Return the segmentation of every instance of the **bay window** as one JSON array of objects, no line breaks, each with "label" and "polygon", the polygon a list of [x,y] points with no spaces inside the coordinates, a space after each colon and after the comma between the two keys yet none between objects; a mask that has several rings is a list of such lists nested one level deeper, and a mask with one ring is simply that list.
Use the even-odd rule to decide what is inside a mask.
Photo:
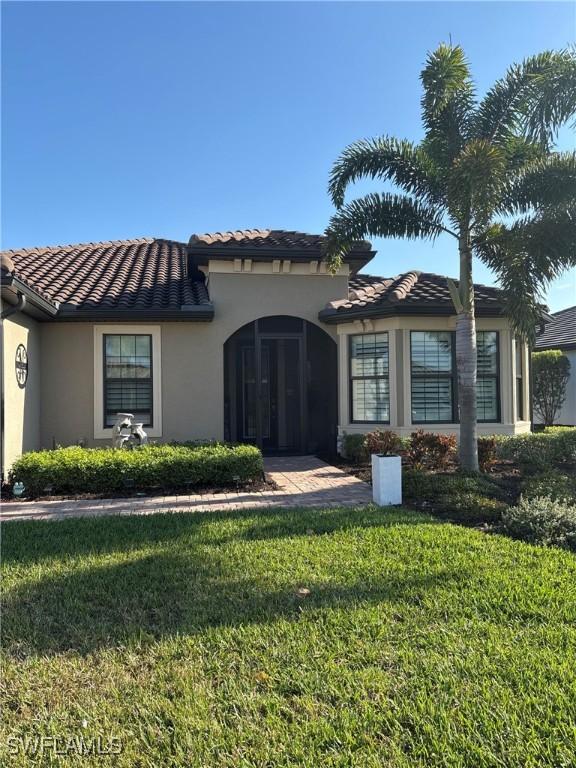
[{"label": "bay window", "polygon": [[518,338],[515,339],[515,374],[516,396],[516,421],[521,421],[525,419],[524,407],[523,360],[523,349],[521,340]]},{"label": "bay window", "polygon": [[412,421],[416,423],[449,423],[455,421],[455,368],[453,334],[449,332],[412,331],[411,336],[411,377]]},{"label": "bay window", "polygon": [[388,332],[356,335],[350,336],[350,372],[351,422],[361,422],[390,423],[389,364],[389,347]]},{"label": "bay window", "polygon": [[[411,336],[410,352],[411,360],[411,387],[412,423],[454,423],[458,422],[457,377],[455,354],[455,333],[448,331],[412,331]],[[477,416],[479,422],[496,422],[500,420],[499,396],[498,333],[494,331],[477,331],[477,358],[478,362],[477,385]]]},{"label": "bay window", "polygon": [[499,406],[499,377],[498,354],[498,335],[496,331],[477,331],[477,418],[479,422],[496,422],[500,421]]}]

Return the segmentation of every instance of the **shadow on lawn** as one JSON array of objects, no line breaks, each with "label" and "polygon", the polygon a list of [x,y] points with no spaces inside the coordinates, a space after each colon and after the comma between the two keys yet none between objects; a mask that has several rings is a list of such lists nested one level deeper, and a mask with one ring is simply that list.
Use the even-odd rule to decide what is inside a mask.
[{"label": "shadow on lawn", "polygon": [[[82,518],[59,521],[27,521],[9,524],[4,530],[2,557],[4,564],[16,563],[22,564],[89,555],[119,552],[124,553],[152,546],[189,539],[193,543],[205,542],[216,544],[238,539],[259,540],[305,535],[311,529],[317,534],[331,533],[356,527],[367,528],[389,526],[395,524],[438,524],[437,520],[419,513],[365,506],[357,508],[284,509],[280,508],[218,511],[195,513],[168,513],[145,516],[118,516]],[[233,529],[229,530],[218,523],[232,523]]]},{"label": "shadow on lawn", "polygon": [[[3,607],[3,644],[6,655],[21,658],[35,653],[50,654],[71,651],[86,654],[103,647],[114,647],[179,634],[195,634],[214,626],[233,626],[269,622],[282,617],[296,622],[309,610],[353,604],[357,602],[419,604],[427,592],[465,578],[466,573],[446,570],[425,575],[413,574],[378,576],[367,572],[367,578],[341,585],[319,581],[303,585],[289,578],[290,574],[271,590],[264,587],[267,579],[241,577],[241,562],[232,569],[229,562],[220,557],[210,558],[212,548],[204,546],[181,553],[163,551],[121,563],[78,569],[44,578],[40,582],[19,587],[5,595]],[[306,598],[298,597],[297,590],[302,585],[312,590]]]}]

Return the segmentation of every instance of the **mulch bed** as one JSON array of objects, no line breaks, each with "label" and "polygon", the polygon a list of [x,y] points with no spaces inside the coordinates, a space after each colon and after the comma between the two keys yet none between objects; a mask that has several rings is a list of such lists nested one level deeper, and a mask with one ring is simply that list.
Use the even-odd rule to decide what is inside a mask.
[{"label": "mulch bed", "polygon": [[[487,478],[492,480],[501,488],[509,503],[514,504],[517,500],[520,493],[521,474],[517,466],[508,461],[496,461],[485,474]],[[371,465],[367,462],[360,464],[356,464],[348,461],[344,458],[339,456],[332,459],[330,463],[345,472],[371,485]],[[430,474],[450,474],[458,471],[458,464],[453,464],[448,467],[437,472],[430,472]]]}]

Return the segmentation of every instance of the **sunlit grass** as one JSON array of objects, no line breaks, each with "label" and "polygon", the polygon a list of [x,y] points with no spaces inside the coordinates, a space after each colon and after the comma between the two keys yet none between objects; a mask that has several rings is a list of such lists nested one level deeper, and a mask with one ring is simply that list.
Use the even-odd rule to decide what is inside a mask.
[{"label": "sunlit grass", "polygon": [[357,509],[238,512],[5,524],[4,533],[2,762],[13,765],[50,764],[50,751],[35,759],[6,753],[24,735],[120,739],[121,756],[54,756],[54,765],[181,766],[359,766],[570,766],[576,753],[576,559],[569,553],[543,549],[441,523],[409,511],[389,512],[370,507]]}]

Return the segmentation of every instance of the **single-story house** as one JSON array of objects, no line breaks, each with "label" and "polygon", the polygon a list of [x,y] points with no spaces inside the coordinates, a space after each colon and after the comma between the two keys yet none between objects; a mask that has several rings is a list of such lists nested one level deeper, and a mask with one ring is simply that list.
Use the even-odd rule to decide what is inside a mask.
[{"label": "single-story house", "polygon": [[576,305],[552,314],[550,320],[543,326],[538,335],[534,347],[535,351],[541,351],[554,349],[561,351],[570,360],[570,374],[567,384],[565,401],[555,421],[559,425],[576,425]]},{"label": "single-story house", "polygon": [[[335,276],[328,271],[321,236],[286,231],[246,230],[191,237],[188,243],[155,238],[16,250],[2,253],[3,375],[3,452],[6,467],[23,451],[78,443],[89,446],[109,445],[116,412],[133,412],[153,439],[160,441],[219,439],[255,443],[269,453],[332,451],[341,435],[387,427],[404,436],[417,428],[459,434],[455,355],[455,317],[445,276],[413,270],[388,279],[361,273],[376,253],[368,241],[356,244]],[[478,412],[481,433],[513,434],[529,430],[528,349],[516,341],[495,288],[479,285],[475,287],[479,357]]]}]

